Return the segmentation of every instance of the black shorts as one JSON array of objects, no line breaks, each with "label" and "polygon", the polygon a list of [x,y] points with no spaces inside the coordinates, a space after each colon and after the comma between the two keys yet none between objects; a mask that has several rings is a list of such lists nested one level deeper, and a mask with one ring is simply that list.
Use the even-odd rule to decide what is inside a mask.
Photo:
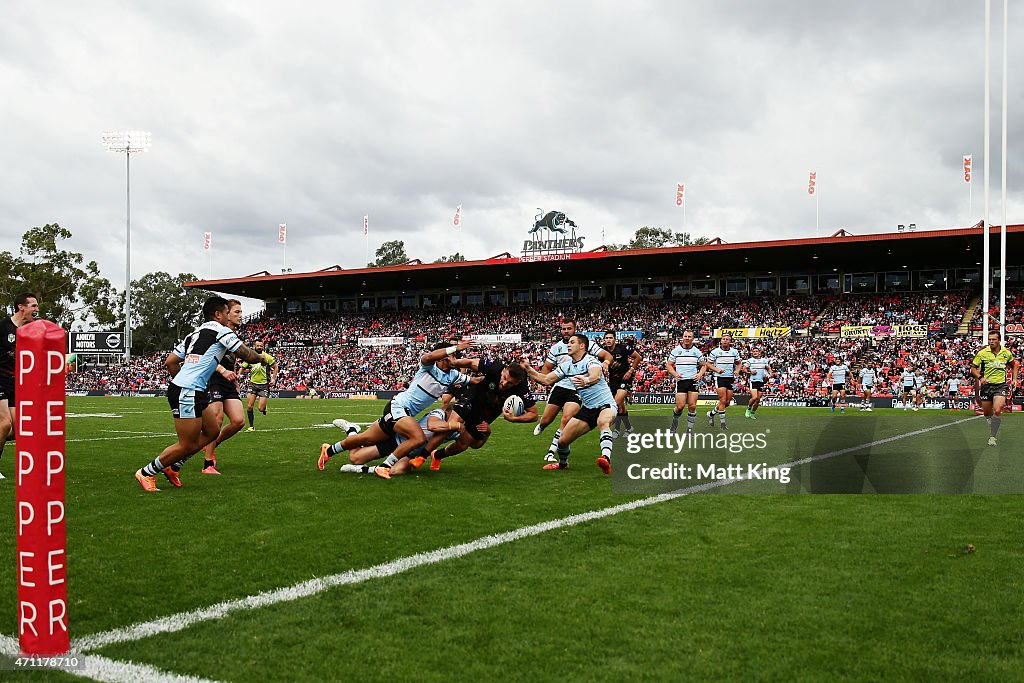
[{"label": "black shorts", "polygon": [[240,396],[235,386],[226,386],[211,382],[208,387],[209,403],[219,402],[223,402],[227,400],[241,400]]},{"label": "black shorts", "polygon": [[7,401],[8,407],[13,408],[15,404],[15,385],[14,378],[1,377],[0,380],[0,401],[5,400]]},{"label": "black shorts", "polygon": [[175,384],[169,383],[167,391],[167,397],[174,418],[195,419],[201,418],[204,411],[210,402],[208,392],[182,388]]},{"label": "black shorts", "polygon": [[846,387],[845,383],[833,383],[832,387],[832,391],[845,391]]},{"label": "black shorts", "polygon": [[615,406],[606,404],[595,408],[591,408],[583,407],[574,415],[574,419],[580,420],[584,422],[592,429],[596,427],[598,418],[600,414],[604,409],[609,408],[615,409]]},{"label": "black shorts", "polygon": [[627,379],[620,377],[612,377],[608,380],[610,389],[613,395],[613,396],[620,390],[624,390],[628,392],[632,392],[633,378]]},{"label": "black shorts", "polygon": [[488,438],[489,434],[483,434],[478,431],[476,426],[482,422],[491,422],[491,420],[487,420],[485,415],[479,411],[475,410],[472,404],[464,404],[456,403],[452,405],[452,410],[463,419],[464,423],[463,431],[469,434],[476,441],[484,441]]},{"label": "black shorts", "polygon": [[731,391],[733,390],[734,377],[716,377],[716,388],[725,388]]},{"label": "black shorts", "polygon": [[1007,397],[1009,393],[1007,383],[1003,382],[1004,383],[987,383],[980,386],[979,391],[980,401],[992,401],[997,396]]},{"label": "black shorts", "polygon": [[264,398],[269,399],[270,395],[269,388],[269,384],[259,384],[251,383],[248,389],[248,393],[254,395],[259,398]]},{"label": "black shorts", "polygon": [[908,386],[904,385],[902,389],[904,395],[905,394],[916,394],[916,390],[914,386]]},{"label": "black shorts", "polygon": [[398,444],[394,436],[392,436],[384,441],[376,443],[376,446],[378,450],[378,457],[385,458],[393,453]]},{"label": "black shorts", "polygon": [[567,403],[576,403],[582,405],[582,402],[577,391],[555,386],[549,395],[547,403],[562,407]]},{"label": "black shorts", "polygon": [[392,403],[390,400],[385,407],[381,418],[379,418],[378,423],[383,431],[387,434],[392,437],[395,435],[395,424],[398,418],[392,415]]},{"label": "black shorts", "polygon": [[675,393],[679,394],[682,393],[696,393],[698,390],[695,379],[680,379],[682,378],[676,380]]},{"label": "black shorts", "polygon": [[764,381],[752,381],[750,384],[750,389],[759,391],[763,391]]}]

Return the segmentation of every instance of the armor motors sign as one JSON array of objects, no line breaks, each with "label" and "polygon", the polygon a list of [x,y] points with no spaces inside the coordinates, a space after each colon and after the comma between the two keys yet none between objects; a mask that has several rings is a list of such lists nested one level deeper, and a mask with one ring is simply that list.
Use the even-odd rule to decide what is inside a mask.
[{"label": "armor motors sign", "polygon": [[69,332],[69,353],[100,354],[124,354],[125,350],[124,332]]}]

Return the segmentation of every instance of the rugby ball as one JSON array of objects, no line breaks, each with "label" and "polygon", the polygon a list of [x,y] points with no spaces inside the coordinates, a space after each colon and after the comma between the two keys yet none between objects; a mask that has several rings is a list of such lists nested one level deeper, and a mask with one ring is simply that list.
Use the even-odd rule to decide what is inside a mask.
[{"label": "rugby ball", "polygon": [[525,408],[524,403],[521,397],[517,395],[510,395],[505,401],[503,405],[503,411],[507,411],[511,413],[515,416],[521,416],[524,412]]}]

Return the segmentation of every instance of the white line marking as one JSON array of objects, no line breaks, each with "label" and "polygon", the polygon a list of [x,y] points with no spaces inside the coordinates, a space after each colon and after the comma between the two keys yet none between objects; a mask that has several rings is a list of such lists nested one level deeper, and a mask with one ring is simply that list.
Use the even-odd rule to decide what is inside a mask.
[{"label": "white line marking", "polygon": [[[59,669],[65,673],[108,683],[135,683],[139,681],[158,683],[214,683],[210,680],[192,676],[169,673],[145,664],[113,660],[99,655],[82,655],[72,653],[66,656],[78,658],[79,669]],[[18,640],[7,636],[0,635],[0,654],[16,657],[20,654],[20,646]]]},{"label": "white line marking", "polygon": [[[449,560],[563,527],[568,527],[743,481],[742,477],[702,484],[589,512],[576,514],[502,533],[490,535],[465,543],[436,550],[419,553],[361,570],[351,570],[238,599],[223,602],[207,607],[163,617],[147,622],[82,637],[73,642],[73,650],[83,652],[98,649],[112,644],[130,642],[156,635],[180,631],[202,622],[220,619],[236,611],[256,609],[315,595],[336,586],[357,584],[369,580],[398,574],[416,568]],[[784,467],[798,466],[956,425],[976,418],[972,417],[793,461],[779,466]]]}]

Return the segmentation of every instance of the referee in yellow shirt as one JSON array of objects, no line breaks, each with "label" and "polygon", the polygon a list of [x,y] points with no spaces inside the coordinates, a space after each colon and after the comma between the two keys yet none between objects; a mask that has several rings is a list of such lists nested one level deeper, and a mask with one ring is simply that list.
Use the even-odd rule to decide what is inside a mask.
[{"label": "referee in yellow shirt", "polygon": [[[1018,378],[1018,365],[1009,350],[1002,347],[999,332],[991,331],[988,336],[988,345],[978,352],[972,363],[971,373],[979,382],[979,401],[990,426],[990,437],[987,443],[991,446],[997,445],[996,437],[1001,423],[1001,412],[1011,394],[1010,387],[1015,386]],[[1011,385],[1007,385],[1007,367],[1012,369]]]},{"label": "referee in yellow shirt", "polygon": [[[259,410],[265,417],[267,409],[267,403],[270,393],[270,386],[276,381],[278,370],[276,360],[271,354],[265,354],[269,362],[267,364],[261,363],[250,364],[242,362],[241,366],[250,369],[249,386],[247,397],[247,415],[249,426],[246,431],[250,432],[254,431],[254,405],[258,405]],[[256,341],[253,345],[253,349],[259,349],[258,353],[263,352],[263,341]]]}]

